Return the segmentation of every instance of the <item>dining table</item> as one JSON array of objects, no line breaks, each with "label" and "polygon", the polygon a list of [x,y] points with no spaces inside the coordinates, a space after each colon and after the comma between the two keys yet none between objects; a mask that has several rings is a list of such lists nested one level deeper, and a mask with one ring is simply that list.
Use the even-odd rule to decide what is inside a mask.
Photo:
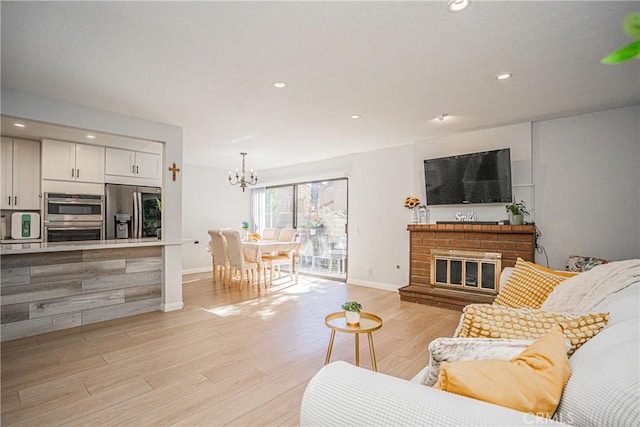
[{"label": "dining table", "polygon": [[301,242],[289,242],[274,240],[262,240],[254,241],[249,240],[241,242],[245,259],[258,263],[261,268],[266,266],[264,265],[268,263],[262,260],[262,255],[266,254],[282,252],[294,252],[293,263],[293,275],[295,283],[298,283],[299,275],[299,266]]}]

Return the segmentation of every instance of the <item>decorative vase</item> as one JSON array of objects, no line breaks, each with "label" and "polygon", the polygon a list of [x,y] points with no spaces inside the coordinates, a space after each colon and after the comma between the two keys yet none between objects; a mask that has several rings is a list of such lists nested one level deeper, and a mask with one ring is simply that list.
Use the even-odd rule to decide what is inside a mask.
[{"label": "decorative vase", "polygon": [[418,223],[418,214],[417,209],[413,208],[415,209],[411,209],[411,223],[416,224]]},{"label": "decorative vase", "polygon": [[427,210],[426,206],[423,205],[416,208],[417,212],[417,222],[420,224],[426,224],[427,222]]},{"label": "decorative vase", "polygon": [[348,325],[357,325],[359,324],[360,316],[360,312],[350,311],[345,311],[345,315],[346,321]]},{"label": "decorative vase", "polygon": [[509,220],[510,225],[522,225],[523,223],[523,215],[521,214],[511,214]]}]

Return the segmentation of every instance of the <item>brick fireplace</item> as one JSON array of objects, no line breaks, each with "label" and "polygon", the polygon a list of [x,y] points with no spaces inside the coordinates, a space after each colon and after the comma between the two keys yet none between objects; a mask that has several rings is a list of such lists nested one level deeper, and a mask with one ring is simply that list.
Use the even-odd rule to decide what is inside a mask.
[{"label": "brick fireplace", "polygon": [[[486,270],[499,279],[500,269],[509,266],[514,266],[518,256],[530,262],[534,260],[535,242],[535,227],[531,225],[493,225],[464,223],[466,224],[411,224],[406,228],[410,233],[410,284],[399,289],[401,300],[459,309],[471,303],[492,303],[498,290],[497,281],[494,288],[490,288],[488,278],[483,281],[482,274]],[[445,273],[448,279],[455,277],[453,283],[436,280],[436,261],[439,266],[438,277]],[[468,270],[479,275],[480,281],[474,281],[473,274],[469,274]],[[463,280],[468,276],[473,277],[468,284]],[[486,261],[490,258],[499,262]],[[463,279],[459,284],[458,275]]]}]

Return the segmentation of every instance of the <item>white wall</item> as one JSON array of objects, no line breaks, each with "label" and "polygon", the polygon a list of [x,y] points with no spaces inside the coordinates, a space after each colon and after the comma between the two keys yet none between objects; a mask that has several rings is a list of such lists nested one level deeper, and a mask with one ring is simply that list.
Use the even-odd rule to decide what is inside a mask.
[{"label": "white wall", "polygon": [[[182,233],[186,241],[183,250],[183,270],[188,273],[211,270],[211,257],[206,248],[209,241],[208,229],[219,228],[229,228],[240,229],[242,221],[250,221],[249,213],[250,199],[248,189],[244,194],[238,186],[231,186],[228,181],[228,171],[187,164],[184,168],[183,181],[184,198],[183,203],[183,210],[185,217],[182,226]],[[192,240],[197,240],[200,244],[194,244]]]},{"label": "white wall", "polygon": [[[533,142],[535,189],[537,220],[542,233],[539,243],[546,248],[551,268],[564,268],[568,255],[594,256],[614,260],[640,257],[640,107],[636,106],[533,123]],[[537,261],[545,263],[544,256],[537,256]]]},{"label": "white wall", "polygon": [[[510,147],[512,159],[512,176],[516,200],[525,200],[534,213],[535,221],[542,233],[540,241],[549,255],[549,266],[563,269],[568,255],[576,253],[615,259],[640,258],[640,138],[638,106],[580,116],[501,127],[430,140],[408,145],[260,172],[262,186],[347,177],[349,184],[348,282],[389,289],[394,289],[408,284],[409,234],[406,229],[410,216],[402,201],[407,195],[417,195],[425,199],[423,160],[427,158]],[[454,219],[455,212],[473,210],[480,220],[497,220],[507,218],[503,203],[489,206],[431,207],[429,222]],[[199,196],[191,182],[191,172],[185,172],[185,179],[191,183],[185,190],[185,231],[200,221],[207,221],[193,228],[194,232],[205,229],[211,221],[189,207],[203,205],[189,198]],[[243,205],[247,215],[238,210],[238,205],[226,206],[216,213],[215,222],[237,228],[238,218],[249,216],[248,197]],[[193,183],[208,177],[227,186],[225,173],[205,170],[193,171]],[[191,268],[207,268],[211,259],[201,257],[203,264]],[[544,255],[536,254],[536,262],[547,265]],[[231,197],[219,188],[221,201]]]},{"label": "white wall", "polygon": [[414,194],[411,189],[414,170],[412,162],[412,146],[408,145],[389,149],[375,151],[354,156],[349,186],[348,282],[383,288],[395,289],[408,283],[409,273],[409,233],[406,229],[409,218],[408,210],[402,205],[406,196]]},{"label": "white wall", "polygon": [[[174,161],[179,168],[182,163],[182,129],[178,127],[110,112],[68,103],[53,99],[2,89],[1,99],[3,115],[26,119],[75,128],[162,142],[164,147],[163,202],[163,239],[177,241],[182,239],[182,174],[178,174],[176,182],[172,181],[167,169]],[[181,269],[182,249],[181,245],[165,246],[164,286],[162,298],[162,309],[169,310],[183,308]]]}]

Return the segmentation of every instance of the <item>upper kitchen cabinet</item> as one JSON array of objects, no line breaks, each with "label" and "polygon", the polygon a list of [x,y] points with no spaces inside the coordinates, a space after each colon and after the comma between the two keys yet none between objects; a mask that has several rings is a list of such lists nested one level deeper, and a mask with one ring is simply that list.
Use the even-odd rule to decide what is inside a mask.
[{"label": "upper kitchen cabinet", "polygon": [[42,164],[42,179],[69,181],[96,183],[105,183],[105,148],[97,146],[67,142],[50,140],[43,140],[42,151],[43,160]]},{"label": "upper kitchen cabinet", "polygon": [[1,149],[2,179],[0,208],[18,210],[40,210],[40,142],[1,137]]},{"label": "upper kitchen cabinet", "polygon": [[152,153],[112,148],[107,147],[106,150],[106,160],[105,164],[106,182],[112,182],[121,183],[125,182],[135,184],[143,181],[147,184],[151,184],[150,180],[160,183],[161,177],[161,155]]}]

